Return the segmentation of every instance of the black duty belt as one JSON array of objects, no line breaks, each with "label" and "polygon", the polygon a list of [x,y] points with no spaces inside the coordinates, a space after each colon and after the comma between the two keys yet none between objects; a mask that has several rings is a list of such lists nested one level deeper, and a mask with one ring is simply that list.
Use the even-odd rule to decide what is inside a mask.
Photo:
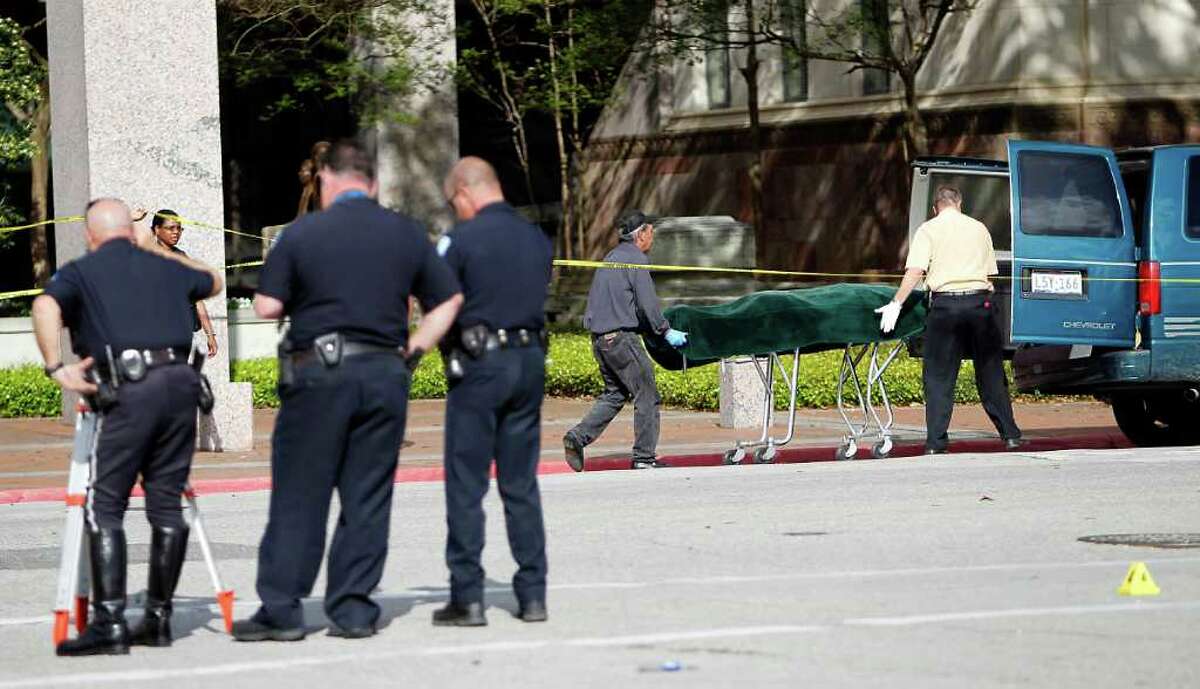
[{"label": "black duty belt", "polygon": [[103,378],[112,380],[114,366],[122,381],[135,382],[142,380],[149,370],[163,366],[189,363],[190,347],[175,347],[162,349],[125,349],[116,354],[111,366],[106,362],[97,362],[96,367],[97,371]]},{"label": "black duty belt", "polygon": [[492,350],[540,345],[543,337],[542,331],[526,329],[502,329],[488,333],[485,342],[485,350]]},{"label": "black duty belt", "polygon": [[[340,346],[340,359],[371,354],[391,354],[399,357],[403,357],[403,352],[400,348],[349,341],[343,341]],[[310,347],[288,354],[293,365],[298,367],[322,360],[315,347]]]}]

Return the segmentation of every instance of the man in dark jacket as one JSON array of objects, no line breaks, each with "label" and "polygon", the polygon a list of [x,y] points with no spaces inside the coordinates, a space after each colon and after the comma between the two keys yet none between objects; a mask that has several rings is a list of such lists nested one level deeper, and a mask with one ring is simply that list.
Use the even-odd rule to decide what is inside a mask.
[{"label": "man in dark jacket", "polygon": [[[583,420],[563,437],[566,460],[576,472],[584,469],[583,448],[599,436],[629,400],[633,400],[635,408],[632,468],[641,469],[664,466],[656,458],[661,400],[657,390],[653,366],[640,341],[641,332],[664,337],[674,348],[686,346],[686,333],[672,329],[663,315],[650,273],[645,268],[604,268],[596,271],[589,294],[583,325],[592,333],[592,348],[606,387]],[[654,226],[642,211],[632,210],[622,214],[617,226],[620,243],[605,257],[604,262],[631,265],[648,265],[647,255],[654,241]]]}]

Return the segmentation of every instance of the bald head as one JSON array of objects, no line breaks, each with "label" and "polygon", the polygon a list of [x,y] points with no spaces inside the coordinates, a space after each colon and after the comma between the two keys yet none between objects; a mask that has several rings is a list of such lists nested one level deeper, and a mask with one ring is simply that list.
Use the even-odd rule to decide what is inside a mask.
[{"label": "bald head", "polygon": [[443,193],[454,210],[459,220],[468,220],[484,207],[493,203],[504,201],[503,191],[493,166],[481,158],[470,156],[462,159],[455,164],[443,183]]},{"label": "bald head", "polygon": [[89,245],[93,248],[111,239],[118,238],[123,238],[127,239],[133,236],[132,220],[130,212],[125,203],[116,198],[100,198],[89,203],[86,214],[86,228],[88,236]]}]

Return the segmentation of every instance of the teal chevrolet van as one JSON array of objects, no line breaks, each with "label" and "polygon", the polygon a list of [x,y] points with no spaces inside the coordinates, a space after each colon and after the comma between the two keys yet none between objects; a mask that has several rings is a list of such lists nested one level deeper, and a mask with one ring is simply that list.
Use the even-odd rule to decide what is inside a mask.
[{"label": "teal chevrolet van", "polygon": [[939,185],[952,184],[964,192],[964,211],[984,222],[991,230],[1000,266],[996,302],[1010,316],[1004,324],[1018,390],[1053,394],[1094,395],[1111,403],[1118,426],[1133,443],[1146,446],[1200,444],[1200,145],[1180,145],[1124,150],[1051,142],[1009,141],[1009,162],[953,157],[920,158],[914,162],[909,234],[931,215],[932,196]]}]

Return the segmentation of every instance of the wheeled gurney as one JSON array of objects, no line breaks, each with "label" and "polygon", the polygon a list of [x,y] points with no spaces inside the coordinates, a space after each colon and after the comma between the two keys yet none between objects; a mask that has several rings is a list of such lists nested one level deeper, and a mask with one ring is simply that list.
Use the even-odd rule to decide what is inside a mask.
[{"label": "wheeled gurney", "polygon": [[[688,332],[688,346],[675,351],[661,339],[646,337],[647,350],[659,365],[669,370],[681,370],[723,361],[749,358],[764,383],[761,434],[755,441],[739,441],[725,455],[725,463],[740,463],[751,450],[754,462],[769,463],[794,436],[801,354],[842,349],[836,392],[837,407],[848,430],[836,454],[838,459],[853,458],[865,439],[875,440],[871,453],[877,457],[887,456],[892,448],[891,430],[894,418],[883,376],[907,340],[923,331],[926,309],[922,294],[909,296],[893,333],[882,334],[875,309],[889,302],[895,289],[884,285],[837,284],[807,289],[758,292],[718,306],[672,306],[665,313],[673,328]],[[787,429],[783,436],[771,435],[776,372],[788,388]],[[867,363],[866,380],[857,370],[865,358]],[[783,357],[792,356],[789,366]]]}]

